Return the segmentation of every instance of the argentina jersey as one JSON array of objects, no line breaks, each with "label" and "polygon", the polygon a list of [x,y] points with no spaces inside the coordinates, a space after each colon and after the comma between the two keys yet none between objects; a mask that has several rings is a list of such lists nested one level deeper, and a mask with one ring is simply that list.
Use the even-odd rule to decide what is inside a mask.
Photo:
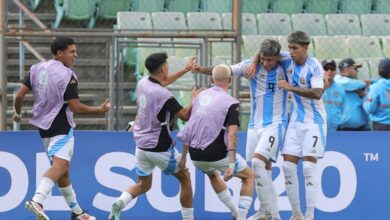
[{"label": "argentina jersey", "polygon": [[[248,128],[263,128],[273,123],[281,123],[286,126],[287,124],[287,112],[286,108],[287,98],[287,91],[278,88],[277,84],[278,80],[282,80],[286,79],[286,75],[283,69],[279,64],[271,70],[267,72],[262,66],[261,64],[257,64],[256,74],[253,78],[249,79],[249,83],[251,106],[251,113]],[[246,69],[251,63],[251,60],[246,60],[242,62],[231,66],[233,75],[238,76],[243,76]]]},{"label": "argentina jersey", "polygon": [[[312,88],[319,88],[323,89],[323,84],[324,72],[322,66],[316,58],[309,56],[306,61],[304,65],[300,66],[296,65],[291,58],[289,52],[281,52],[281,63],[287,74],[289,81],[292,86],[305,89]],[[324,105],[322,100],[311,99],[304,97],[292,92],[292,104],[290,116],[290,122],[312,123],[321,124],[326,123],[326,113]]]}]

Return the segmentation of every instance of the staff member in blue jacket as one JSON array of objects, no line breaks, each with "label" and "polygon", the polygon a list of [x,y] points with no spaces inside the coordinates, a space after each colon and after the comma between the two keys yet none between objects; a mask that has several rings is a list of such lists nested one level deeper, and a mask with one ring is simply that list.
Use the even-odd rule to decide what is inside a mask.
[{"label": "staff member in blue jacket", "polygon": [[364,108],[369,115],[370,118],[373,122],[373,130],[380,131],[390,131],[390,58],[381,59],[378,65],[378,70],[379,74],[382,78],[376,83],[370,86],[368,93],[367,98],[364,103]]},{"label": "staff member in blue jacket", "polygon": [[358,73],[358,69],[363,65],[359,64],[356,64],[354,60],[350,58],[347,58],[340,61],[339,65],[340,75],[335,76],[335,82],[339,84],[344,90],[346,94],[345,104],[343,110],[343,114],[340,125],[338,130],[345,131],[360,131],[369,130],[368,123],[368,116],[363,107],[363,98],[366,96],[365,89],[367,85],[366,82],[357,79]]},{"label": "staff member in blue jacket", "polygon": [[327,117],[327,125],[328,131],[336,131],[339,126],[341,122],[342,115],[345,102],[345,92],[343,88],[333,81],[336,74],[336,62],[330,59],[322,60],[322,65],[325,72],[325,91],[322,97],[323,101],[325,105]]}]

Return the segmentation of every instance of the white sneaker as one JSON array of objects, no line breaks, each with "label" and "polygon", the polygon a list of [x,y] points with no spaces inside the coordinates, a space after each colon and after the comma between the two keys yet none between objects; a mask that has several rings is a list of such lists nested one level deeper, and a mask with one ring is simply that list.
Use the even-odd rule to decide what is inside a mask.
[{"label": "white sneaker", "polygon": [[303,213],[299,213],[300,214],[296,216],[292,216],[291,215],[290,220],[304,220],[304,218],[302,214]]},{"label": "white sneaker", "polygon": [[269,220],[271,216],[270,215],[268,212],[265,213],[261,211],[257,211],[254,215],[250,216],[247,220]]},{"label": "white sneaker", "polygon": [[111,210],[108,220],[120,220],[120,215],[123,203],[121,200],[118,200],[116,201],[112,204],[112,206]]},{"label": "white sneaker", "polygon": [[84,209],[82,213],[78,215],[74,213],[72,213],[71,219],[74,220],[96,220],[96,218],[95,217],[90,215],[85,211],[84,212]]},{"label": "white sneaker", "polygon": [[43,208],[41,204],[30,200],[25,203],[25,207],[30,211],[34,213],[37,219],[38,220],[50,220],[49,218],[44,212]]}]

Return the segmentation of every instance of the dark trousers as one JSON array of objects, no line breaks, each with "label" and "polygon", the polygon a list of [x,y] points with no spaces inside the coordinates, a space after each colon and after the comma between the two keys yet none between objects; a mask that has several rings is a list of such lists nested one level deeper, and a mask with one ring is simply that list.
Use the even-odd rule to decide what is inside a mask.
[{"label": "dark trousers", "polygon": [[367,131],[369,130],[365,127],[367,126],[362,126],[357,128],[353,128],[343,127],[339,126],[337,129],[337,131]]},{"label": "dark trousers", "polygon": [[390,131],[390,124],[384,124],[376,122],[373,122],[373,130],[376,131]]}]

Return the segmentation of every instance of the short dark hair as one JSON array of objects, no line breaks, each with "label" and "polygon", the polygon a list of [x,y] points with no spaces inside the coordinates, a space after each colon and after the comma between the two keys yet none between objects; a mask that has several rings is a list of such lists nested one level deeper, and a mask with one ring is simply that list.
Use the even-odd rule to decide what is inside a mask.
[{"label": "short dark hair", "polygon": [[66,37],[58,37],[52,42],[51,47],[51,51],[53,55],[56,55],[58,51],[62,51],[67,49],[68,46],[72,45],[76,44],[75,43],[74,39]]},{"label": "short dark hair", "polygon": [[295,31],[289,35],[287,39],[288,43],[295,43],[301,45],[309,45],[310,43],[310,37],[306,32],[300,31]]},{"label": "short dark hair", "polygon": [[281,46],[279,42],[273,39],[265,39],[260,45],[260,53],[265,56],[279,56],[281,48]]},{"label": "short dark hair", "polygon": [[168,56],[166,52],[161,52],[159,53],[154,53],[148,56],[145,61],[145,66],[149,72],[151,74],[152,74],[160,68],[162,64],[166,63]]}]

